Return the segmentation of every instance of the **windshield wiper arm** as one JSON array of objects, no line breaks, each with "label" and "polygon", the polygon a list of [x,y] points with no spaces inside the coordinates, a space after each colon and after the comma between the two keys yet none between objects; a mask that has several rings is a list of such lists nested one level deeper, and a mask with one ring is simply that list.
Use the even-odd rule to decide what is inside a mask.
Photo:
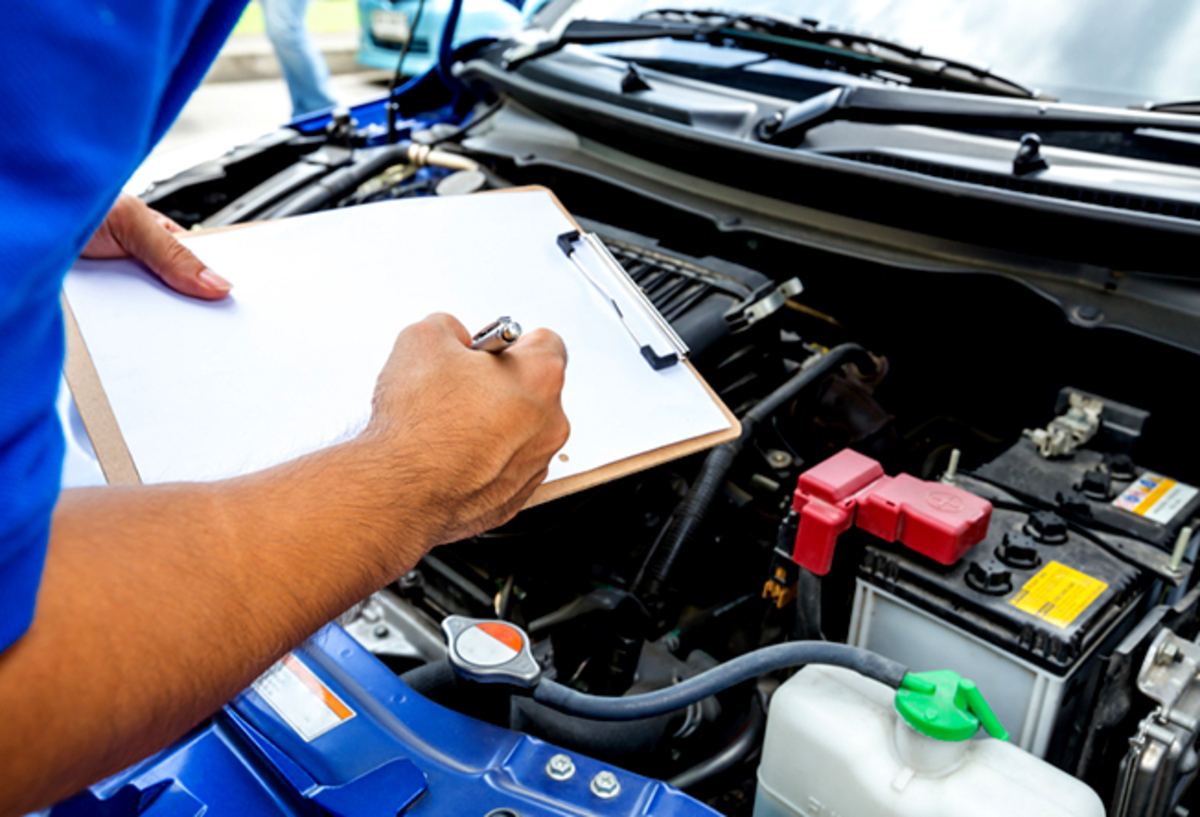
[{"label": "windshield wiper arm", "polygon": [[557,37],[515,45],[503,53],[504,66],[510,70],[528,60],[550,54],[569,44],[586,45],[665,38],[688,41],[706,41],[718,47],[727,41],[745,49],[809,64],[834,60],[872,78],[893,82],[903,79],[917,87],[944,87],[974,93],[1036,99],[1039,94],[978,66],[926,54],[922,51],[876,38],[819,28],[812,20],[799,25],[761,14],[743,15],[720,11],[686,12],[669,9],[644,13],[636,22],[584,20],[571,20]]},{"label": "windshield wiper arm", "polygon": [[774,47],[811,49],[848,63],[858,63],[866,74],[886,79],[882,72],[898,75],[920,87],[952,86],[947,89],[1024,98],[1046,98],[1038,92],[980,66],[927,52],[923,48],[907,46],[893,40],[823,26],[816,20],[807,18],[794,22],[766,13],[740,14],[716,10],[660,9],[639,14],[638,22],[652,21],[719,24],[717,34],[734,40],[743,47],[763,49]]},{"label": "windshield wiper arm", "polygon": [[863,86],[848,86],[830,90],[782,110],[758,123],[756,134],[760,141],[790,147],[799,146],[808,130],[834,120],[879,124],[921,125],[953,129],[996,130],[1132,132],[1142,127],[1200,133],[1200,120],[1194,116],[1108,108],[915,89]]},{"label": "windshield wiper arm", "polygon": [[1143,107],[1132,109],[1166,113],[1196,115],[1200,115],[1200,100],[1182,100],[1177,101],[1158,103],[1148,103]]},{"label": "windshield wiper arm", "polygon": [[690,39],[706,36],[716,30],[720,26],[663,21],[627,22],[579,19],[569,22],[558,37],[535,42],[516,45],[506,51],[503,56],[505,68],[511,69],[528,60],[550,54],[570,44],[599,44],[665,38]]}]

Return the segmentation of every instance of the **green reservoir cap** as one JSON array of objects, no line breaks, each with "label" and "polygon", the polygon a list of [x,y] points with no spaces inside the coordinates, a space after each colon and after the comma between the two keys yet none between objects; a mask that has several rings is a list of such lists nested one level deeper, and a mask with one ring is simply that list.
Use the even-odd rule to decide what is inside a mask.
[{"label": "green reservoir cap", "polygon": [[973,737],[981,725],[991,737],[1007,741],[1009,736],[973,681],[963,678],[953,671],[942,670],[906,675],[895,697],[895,707],[907,723],[922,734],[942,741],[963,741]]}]

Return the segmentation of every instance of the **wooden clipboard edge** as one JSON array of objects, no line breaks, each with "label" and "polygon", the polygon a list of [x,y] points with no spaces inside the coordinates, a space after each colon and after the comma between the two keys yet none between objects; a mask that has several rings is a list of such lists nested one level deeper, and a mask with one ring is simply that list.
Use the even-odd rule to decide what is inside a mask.
[{"label": "wooden clipboard edge", "polygon": [[530,508],[566,496],[706,450],[738,438],[741,433],[741,423],[720,399],[688,360],[683,364],[688,366],[720,409],[730,424],[728,428],[639,454],[574,476],[541,484],[523,508]]},{"label": "wooden clipboard edge", "polygon": [[64,291],[60,297],[64,320],[66,347],[64,375],[106,480],[109,485],[128,485],[141,484],[140,477],[66,296]]},{"label": "wooden clipboard edge", "polygon": [[[64,374],[107,482],[111,485],[141,484],[140,477],[64,291],[61,298],[66,330],[66,356]],[[597,486],[634,473],[708,449],[737,438],[741,432],[740,422],[689,361],[683,361],[730,423],[728,428],[646,452],[570,477],[541,485],[524,507],[528,508]],[[488,192],[545,192],[576,229],[583,230],[550,189],[538,184]],[[251,226],[247,224],[197,231],[188,235],[200,235]]]}]

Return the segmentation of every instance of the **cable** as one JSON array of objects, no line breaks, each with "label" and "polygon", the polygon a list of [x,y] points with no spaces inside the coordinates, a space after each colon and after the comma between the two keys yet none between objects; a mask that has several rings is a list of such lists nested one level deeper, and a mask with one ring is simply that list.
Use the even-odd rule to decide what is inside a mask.
[{"label": "cable", "polygon": [[459,93],[467,90],[465,85],[451,71],[453,40],[461,13],[464,0],[451,0],[451,5],[443,29],[438,53],[437,66],[437,72],[443,84],[450,90],[455,92],[455,103]]},{"label": "cable", "polygon": [[365,181],[381,172],[391,165],[407,161],[409,144],[384,146],[355,153],[369,157],[356,164],[340,168],[330,173],[315,184],[310,185],[266,214],[273,219],[316,211],[350,193]]},{"label": "cable", "polygon": [[846,343],[829,350],[811,365],[803,369],[747,412],[741,419],[742,431],[739,438],[717,447],[710,452],[686,495],[661,531],[632,585],[634,594],[646,601],[657,596],[665,585],[676,563],[698,533],[713,501],[724,484],[727,474],[759,423],[771,417],[778,409],[852,357],[874,367],[874,362],[863,347],[853,343]]},{"label": "cable", "polygon": [[402,69],[421,19],[426,0],[419,0],[417,9],[409,28],[409,36],[402,45],[397,65],[388,89],[387,118],[387,144],[394,144],[396,140],[396,128],[399,104],[396,100],[397,87],[402,77]]},{"label": "cable", "polygon": [[468,130],[485,121],[500,110],[504,104],[504,100],[500,99],[466,122],[458,126],[453,130],[426,143],[430,147],[435,147],[446,142],[464,135]]},{"label": "cable", "polygon": [[601,720],[623,721],[651,717],[679,710],[738,684],[776,670],[812,664],[821,664],[845,667],[898,690],[908,672],[902,664],[865,650],[838,643],[797,641],[769,646],[741,656],[668,688],[648,693],[621,697],[606,697],[582,693],[548,679],[541,680],[533,691],[533,698],[543,704],[570,714]]},{"label": "cable", "polygon": [[670,785],[679,789],[688,789],[731,768],[748,756],[759,743],[763,734],[766,720],[762,705],[756,695],[752,698],[746,723],[733,740],[716,754],[683,771],[666,781]]}]

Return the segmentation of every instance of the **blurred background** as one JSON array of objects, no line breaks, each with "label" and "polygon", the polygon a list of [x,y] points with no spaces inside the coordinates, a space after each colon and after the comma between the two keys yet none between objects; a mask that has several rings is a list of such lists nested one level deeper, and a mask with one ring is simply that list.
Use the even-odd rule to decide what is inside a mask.
[{"label": "blurred background", "polygon": [[[185,107],[177,121],[124,189],[138,194],[152,182],[215,157],[234,146],[254,139],[291,119],[292,106],[275,53],[267,37],[262,6],[252,1],[202,84]],[[391,75],[389,71],[365,67],[357,60],[360,38],[359,14],[356,0],[310,0],[306,21],[315,44],[330,68],[332,91],[342,105],[354,105],[384,95]]]}]

